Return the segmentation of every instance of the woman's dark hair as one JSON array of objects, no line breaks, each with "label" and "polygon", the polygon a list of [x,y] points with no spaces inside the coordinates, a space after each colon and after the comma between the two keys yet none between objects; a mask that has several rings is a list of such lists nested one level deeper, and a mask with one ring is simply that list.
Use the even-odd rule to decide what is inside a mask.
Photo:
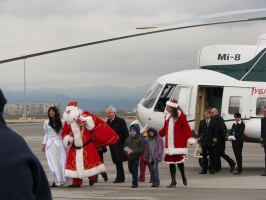
[{"label": "woman's dark hair", "polygon": [[174,120],[178,119],[179,116],[178,109],[182,114],[183,112],[178,105],[178,108],[173,107],[172,113],[171,114]]},{"label": "woman's dark hair", "polygon": [[[59,113],[57,108],[55,106],[51,106],[48,110],[48,114],[49,122],[48,124],[54,129],[57,134],[59,133],[62,128],[62,124],[60,116],[60,113]],[[50,110],[53,110],[55,113],[55,120],[52,119],[54,118],[51,118],[49,114]]]}]

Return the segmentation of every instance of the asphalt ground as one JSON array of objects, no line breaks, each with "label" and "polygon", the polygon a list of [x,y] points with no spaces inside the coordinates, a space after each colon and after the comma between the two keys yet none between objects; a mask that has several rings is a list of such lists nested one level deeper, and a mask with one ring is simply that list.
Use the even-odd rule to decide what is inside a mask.
[{"label": "asphalt ground", "polygon": [[[131,188],[132,179],[127,167],[127,162],[124,162],[124,167],[126,179],[124,183],[113,183],[116,173],[115,166],[112,162],[109,150],[104,155],[104,163],[106,167],[109,180],[105,183],[100,174],[98,182],[93,186],[89,186],[89,180],[84,178],[82,188],[67,188],[67,186],[60,188],[51,188],[52,195],[54,200],[73,199],[87,199],[93,200],[108,199],[151,200],[161,200],[189,199],[187,200],[215,199],[219,200],[225,199],[229,200],[233,199],[250,200],[266,200],[266,177],[259,175],[264,172],[264,153],[259,144],[249,143],[244,143],[243,154],[243,173],[240,175],[235,175],[229,172],[229,165],[222,158],[222,169],[219,173],[211,174],[206,174],[200,175],[201,168],[198,163],[198,158],[194,158],[195,146],[189,147],[188,159],[185,163],[185,169],[188,185],[184,187],[178,168],[176,173],[177,183],[176,188],[165,188],[171,183],[169,168],[168,164],[162,163],[159,164],[159,174],[161,183],[158,188],[152,188],[149,182],[149,172],[147,168],[146,173],[146,182],[140,182],[138,188]],[[49,170],[45,154],[41,152],[41,145],[44,135],[43,126],[43,122],[39,121],[36,123],[8,123],[9,127],[24,137],[26,141],[43,166],[50,184],[53,182]],[[227,142],[227,146],[226,153],[235,160],[231,145],[231,142]],[[126,120],[128,125],[132,120]]]}]

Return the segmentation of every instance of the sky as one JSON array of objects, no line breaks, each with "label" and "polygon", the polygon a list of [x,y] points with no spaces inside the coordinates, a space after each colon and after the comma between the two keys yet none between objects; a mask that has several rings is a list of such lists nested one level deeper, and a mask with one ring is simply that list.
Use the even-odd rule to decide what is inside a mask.
[{"label": "sky", "polygon": [[[76,45],[117,37],[145,32],[149,30],[137,30],[136,27],[205,15],[240,10],[266,8],[266,0],[235,0],[233,4],[231,0],[188,0],[147,0],[143,1],[133,0],[44,0],[0,0],[0,60]],[[135,88],[151,84],[159,77],[166,74],[187,69],[197,69],[197,53],[203,46],[224,44],[249,45],[255,45],[260,34],[266,33],[266,20],[262,21],[202,27],[161,33],[110,42],[31,58],[25,60],[26,78],[26,85],[27,89],[92,87],[102,85],[109,85],[122,87]],[[23,89],[24,85],[24,61],[20,60],[8,63],[0,64],[0,88],[16,90]],[[158,30],[180,26],[178,25],[159,28]],[[236,16],[246,18],[254,14]],[[266,17],[266,11],[259,14]],[[221,20],[230,18],[221,18]]]}]

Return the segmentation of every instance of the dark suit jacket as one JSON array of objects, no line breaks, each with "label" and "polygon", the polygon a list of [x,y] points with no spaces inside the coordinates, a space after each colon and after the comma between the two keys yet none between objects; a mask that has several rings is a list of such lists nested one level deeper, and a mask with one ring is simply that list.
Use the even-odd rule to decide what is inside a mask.
[{"label": "dark suit jacket", "polygon": [[241,141],[243,141],[243,137],[242,137],[244,133],[245,127],[245,125],[242,121],[241,124],[237,123],[236,125],[235,122],[232,126],[232,128],[230,132],[231,137],[232,136],[234,135],[236,139],[236,140]]},{"label": "dark suit jacket", "polygon": [[224,141],[225,139],[225,137],[227,133],[226,127],[224,123],[224,119],[218,114],[213,117],[211,118],[213,119],[217,122],[217,126],[218,138],[218,142],[220,141]]},{"label": "dark suit jacket", "polygon": [[261,143],[263,143],[265,147],[266,143],[266,117],[263,117],[261,120],[261,140],[260,138]]},{"label": "dark suit jacket", "polygon": [[217,141],[218,132],[217,129],[217,123],[214,119],[210,119],[209,125],[207,128],[206,119],[204,119],[200,121],[200,123],[198,133],[198,143],[201,143],[201,146],[204,147],[208,146],[209,147],[213,146]]},{"label": "dark suit jacket", "polygon": [[116,116],[115,115],[115,119],[112,122],[108,119],[106,122],[117,134],[119,137],[119,141],[114,145],[109,145],[110,150],[113,163],[120,163],[128,160],[128,158],[126,154],[124,154],[124,146],[123,148],[126,139],[129,137],[129,131],[126,124],[125,120]]}]

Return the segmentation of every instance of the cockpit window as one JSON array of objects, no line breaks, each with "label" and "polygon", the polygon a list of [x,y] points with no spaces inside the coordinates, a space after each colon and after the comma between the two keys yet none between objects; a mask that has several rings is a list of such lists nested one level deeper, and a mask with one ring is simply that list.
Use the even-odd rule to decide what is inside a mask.
[{"label": "cockpit window", "polygon": [[157,84],[157,82],[155,82],[150,88],[147,93],[143,96],[140,102],[142,102],[145,98],[146,100],[146,98],[151,92]]},{"label": "cockpit window", "polygon": [[169,84],[165,86],[155,106],[154,111],[164,112],[166,105],[166,103],[170,98],[171,97],[176,86],[177,85],[171,85]]},{"label": "cockpit window", "polygon": [[143,106],[147,108],[151,108],[154,104],[156,99],[157,99],[158,96],[160,91],[161,91],[162,87],[162,85],[161,84],[157,84],[152,91],[148,92],[146,96],[147,96],[145,100],[142,104]]}]

